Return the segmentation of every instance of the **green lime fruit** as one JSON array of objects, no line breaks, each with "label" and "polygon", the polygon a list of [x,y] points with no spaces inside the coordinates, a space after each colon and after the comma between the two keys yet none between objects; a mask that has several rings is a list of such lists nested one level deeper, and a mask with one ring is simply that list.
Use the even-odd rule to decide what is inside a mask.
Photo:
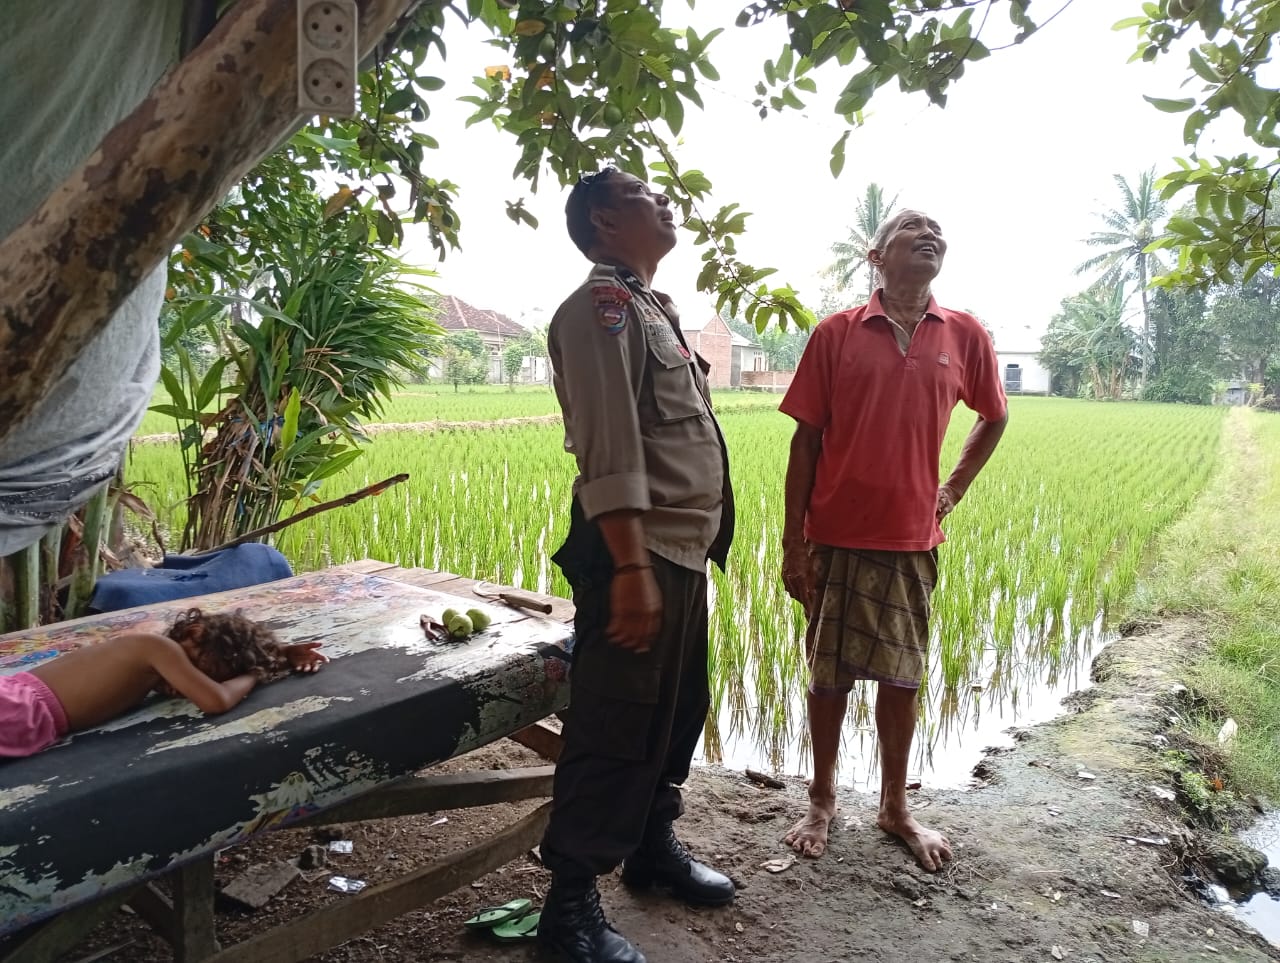
[{"label": "green lime fruit", "polygon": [[615,105],[611,104],[606,106],[603,112],[603,119],[605,123],[610,126],[615,126],[621,123],[623,119],[622,110]]},{"label": "green lime fruit", "polygon": [[455,614],[454,618],[446,624],[452,637],[458,640],[465,639],[471,635],[473,631],[473,625],[471,619],[465,615]]},{"label": "green lime fruit", "polygon": [[441,621],[446,627],[462,613],[452,608],[446,608],[441,616]]},{"label": "green lime fruit", "polygon": [[483,632],[491,623],[491,617],[484,612],[474,608],[467,611],[466,616],[470,619],[475,632]]}]

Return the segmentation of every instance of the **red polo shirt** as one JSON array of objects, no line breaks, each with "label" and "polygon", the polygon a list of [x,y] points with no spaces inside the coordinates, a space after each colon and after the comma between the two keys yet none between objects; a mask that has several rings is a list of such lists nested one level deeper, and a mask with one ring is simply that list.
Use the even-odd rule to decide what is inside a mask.
[{"label": "red polo shirt", "polygon": [[988,421],[1003,418],[1007,405],[992,340],[974,316],[938,307],[932,299],[904,354],[876,291],[869,304],[828,317],[815,328],[780,410],[824,433],[804,534],[808,540],[837,547],[905,551],[928,550],[946,540],[936,520],[940,453],[952,410],[960,400]]}]

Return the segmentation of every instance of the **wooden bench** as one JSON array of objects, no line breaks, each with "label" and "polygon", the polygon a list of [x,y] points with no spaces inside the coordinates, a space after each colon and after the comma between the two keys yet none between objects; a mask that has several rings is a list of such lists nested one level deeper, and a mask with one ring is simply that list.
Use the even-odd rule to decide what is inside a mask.
[{"label": "wooden bench", "polygon": [[[560,737],[542,721],[566,706],[573,605],[550,596],[551,616],[534,615],[478,597],[475,582],[444,573],[363,561],[260,586],[62,623],[0,638],[0,674],[17,671],[140,622],[164,620],[193,605],[212,611],[237,610],[268,623],[287,641],[320,640],[333,662],[314,676],[295,676],[257,690],[230,714],[206,717],[184,700],[155,698],[128,716],[71,737],[36,757],[0,762],[0,955],[4,963],[46,963],[73,948],[88,932],[127,904],[169,942],[183,963],[282,963],[303,959],[468,884],[536,846],[548,818],[549,802],[484,842],[227,948],[219,948],[213,923],[215,853],[267,830],[413,814],[550,796],[553,767],[414,776],[426,767],[509,736],[554,761]],[[487,630],[462,643],[430,641],[418,618],[448,608],[482,608],[494,620]],[[167,877],[172,898],[153,883]]]}]

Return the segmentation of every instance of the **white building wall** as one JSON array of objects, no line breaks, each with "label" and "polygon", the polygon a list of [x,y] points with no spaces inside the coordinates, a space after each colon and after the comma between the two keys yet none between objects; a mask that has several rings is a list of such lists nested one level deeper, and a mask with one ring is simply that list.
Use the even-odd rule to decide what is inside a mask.
[{"label": "white building wall", "polygon": [[1008,393],[1039,394],[1048,394],[1051,388],[1051,374],[1040,362],[1034,352],[1003,352],[996,350],[1000,368],[1000,375]]}]

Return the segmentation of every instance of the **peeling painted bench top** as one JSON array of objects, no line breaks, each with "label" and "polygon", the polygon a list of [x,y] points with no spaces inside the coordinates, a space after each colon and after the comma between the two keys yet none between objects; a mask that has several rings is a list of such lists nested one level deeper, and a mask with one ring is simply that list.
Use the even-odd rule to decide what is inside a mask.
[{"label": "peeling painted bench top", "polygon": [[[72,736],[35,757],[0,762],[0,936],[269,829],[281,827],[422,769],[509,735],[564,708],[568,700],[566,673],[572,642],[572,606],[560,599],[545,619],[485,601],[472,593],[473,582],[450,575],[365,561],[254,587],[82,619],[0,637],[0,674],[10,674],[140,623],[165,620],[194,605],[210,611],[236,611],[267,623],[287,642],[320,641],[332,662],[314,675],[296,675],[256,690],[231,713],[206,717],[187,700],[153,697],[131,714]],[[418,616],[448,608],[479,608],[492,616],[492,626],[463,644],[426,640]]]}]

